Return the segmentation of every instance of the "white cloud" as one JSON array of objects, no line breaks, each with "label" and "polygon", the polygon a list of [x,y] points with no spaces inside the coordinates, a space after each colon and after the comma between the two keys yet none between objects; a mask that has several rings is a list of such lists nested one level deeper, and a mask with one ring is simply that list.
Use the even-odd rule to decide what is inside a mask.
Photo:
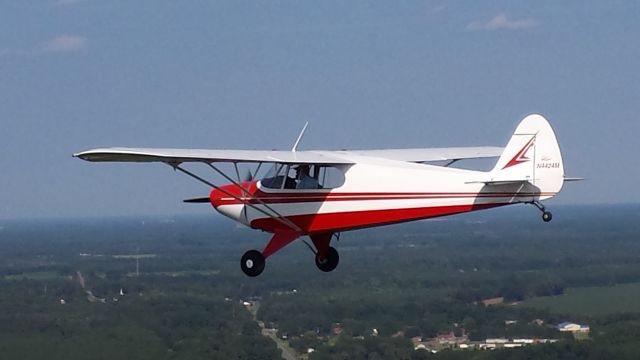
[{"label": "white cloud", "polygon": [[85,37],[74,35],[68,35],[64,34],[56,37],[50,40],[43,44],[42,49],[45,51],[55,52],[68,51],[75,51],[80,50],[86,48],[87,44],[87,40]]},{"label": "white cloud", "polygon": [[538,22],[532,18],[516,19],[509,19],[506,14],[500,13],[491,19],[487,21],[474,21],[467,25],[467,30],[476,31],[489,31],[505,29],[510,30],[514,30],[525,29],[534,27],[538,26]]}]

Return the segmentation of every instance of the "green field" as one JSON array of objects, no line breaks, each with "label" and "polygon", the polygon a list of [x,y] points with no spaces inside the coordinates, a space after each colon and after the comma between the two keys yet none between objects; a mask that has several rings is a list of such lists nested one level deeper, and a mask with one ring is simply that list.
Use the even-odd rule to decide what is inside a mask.
[{"label": "green field", "polygon": [[537,297],[520,303],[523,306],[529,306],[542,309],[547,308],[552,312],[566,314],[593,315],[605,315],[617,313],[621,313],[640,312],[640,283],[632,283],[606,287],[594,287],[572,288],[567,289],[564,295],[556,296]]},{"label": "green field", "polygon": [[14,281],[27,279],[36,280],[43,280],[62,279],[66,279],[71,277],[68,275],[61,275],[57,272],[53,271],[35,271],[31,272],[26,272],[18,274],[8,275],[2,276],[6,280],[14,280]]}]

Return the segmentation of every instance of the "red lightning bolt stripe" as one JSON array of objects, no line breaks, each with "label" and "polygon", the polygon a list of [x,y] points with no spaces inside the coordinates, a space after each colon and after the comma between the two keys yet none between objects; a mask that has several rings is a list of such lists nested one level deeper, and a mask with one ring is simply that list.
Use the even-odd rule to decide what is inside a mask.
[{"label": "red lightning bolt stripe", "polygon": [[516,155],[501,169],[503,170],[512,166],[529,161],[530,159],[524,156],[533,144],[534,143],[535,135],[534,135]]}]

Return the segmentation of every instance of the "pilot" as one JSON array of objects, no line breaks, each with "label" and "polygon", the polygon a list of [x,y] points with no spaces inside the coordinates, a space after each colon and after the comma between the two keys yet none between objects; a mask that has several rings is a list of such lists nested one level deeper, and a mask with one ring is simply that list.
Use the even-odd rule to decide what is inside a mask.
[{"label": "pilot", "polygon": [[296,176],[297,182],[296,189],[318,189],[319,185],[318,180],[314,178],[309,175],[309,165],[301,165],[295,168],[296,172]]}]

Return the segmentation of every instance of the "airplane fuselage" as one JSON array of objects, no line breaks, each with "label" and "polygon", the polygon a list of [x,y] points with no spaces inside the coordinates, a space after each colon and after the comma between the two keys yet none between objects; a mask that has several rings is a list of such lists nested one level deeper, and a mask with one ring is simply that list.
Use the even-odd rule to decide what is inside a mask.
[{"label": "airplane fuselage", "polygon": [[[542,192],[533,184],[525,186],[520,184],[493,186],[469,181],[483,176],[483,172],[373,158],[361,157],[356,164],[342,167],[345,177],[344,184],[334,189],[274,189],[263,186],[259,180],[243,183],[244,192],[232,183],[222,188],[259,208],[266,210],[268,206],[298,226],[306,234],[343,231],[448,215],[519,203],[543,200],[556,194]],[[273,233],[287,229],[286,225],[235,198],[219,190],[213,190],[210,195],[211,204],[222,214],[250,227]]]}]

